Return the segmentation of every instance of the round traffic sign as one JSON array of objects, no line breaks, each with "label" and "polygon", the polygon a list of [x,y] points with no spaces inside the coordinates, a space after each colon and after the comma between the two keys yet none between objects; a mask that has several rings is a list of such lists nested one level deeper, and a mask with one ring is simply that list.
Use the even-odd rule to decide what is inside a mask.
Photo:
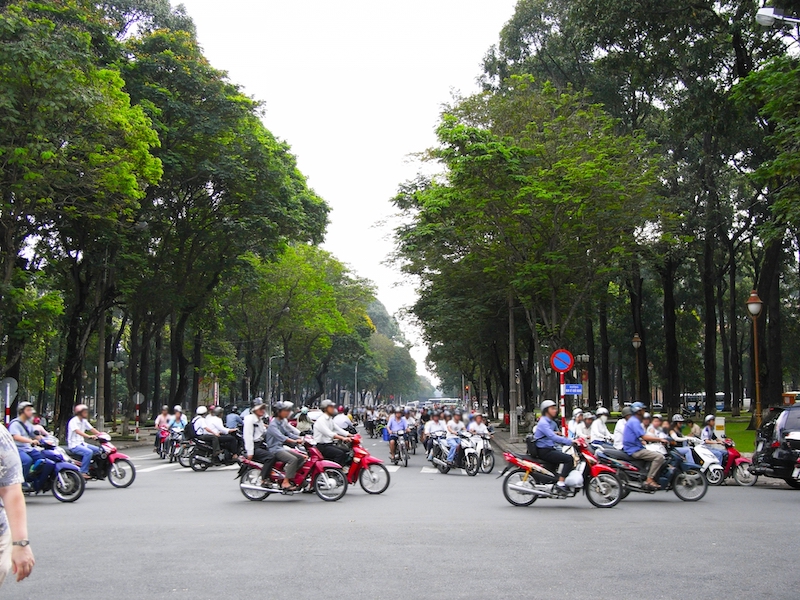
[{"label": "round traffic sign", "polygon": [[569,350],[561,349],[555,351],[551,356],[551,365],[554,370],[559,373],[565,373],[571,370],[574,365],[574,357]]}]

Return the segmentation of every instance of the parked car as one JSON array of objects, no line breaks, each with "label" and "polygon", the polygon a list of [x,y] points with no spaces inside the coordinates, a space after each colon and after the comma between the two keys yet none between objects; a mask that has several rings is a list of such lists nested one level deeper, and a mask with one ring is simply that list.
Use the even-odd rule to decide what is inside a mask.
[{"label": "parked car", "polygon": [[800,474],[796,466],[800,457],[800,405],[783,408],[771,408],[767,418],[757,432],[756,437],[756,449],[753,459],[751,473],[784,479],[787,484],[796,489],[800,489]]}]

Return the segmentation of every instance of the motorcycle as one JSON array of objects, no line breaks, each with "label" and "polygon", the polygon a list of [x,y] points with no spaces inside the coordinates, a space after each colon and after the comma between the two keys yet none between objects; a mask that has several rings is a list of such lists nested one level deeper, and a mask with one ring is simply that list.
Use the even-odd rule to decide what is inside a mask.
[{"label": "motorcycle", "polygon": [[447,462],[447,457],[449,452],[449,448],[445,432],[437,432],[433,434],[433,454],[431,461],[442,474],[447,474],[451,468],[463,468],[469,476],[476,476],[479,470],[479,462],[476,447],[471,435],[465,432],[459,433],[460,444],[457,448],[454,460],[452,464]]},{"label": "motorcycle", "polygon": [[156,433],[157,439],[157,453],[161,459],[165,459],[169,453],[168,441],[169,443],[170,434],[169,430],[165,427],[161,427]]},{"label": "motorcycle", "polygon": [[[314,492],[322,501],[333,502],[342,498],[348,490],[348,480],[339,464],[325,459],[317,448],[314,440],[306,436],[304,443],[306,459],[292,482],[301,492],[308,493]],[[274,494],[291,495],[295,492],[281,490],[281,482],[286,478],[282,471],[283,463],[277,462],[271,467],[268,481],[263,485],[261,471],[264,465],[243,457],[237,477],[242,494],[250,501],[262,501]]]},{"label": "motorcycle", "polygon": [[[127,455],[118,452],[116,447],[111,442],[110,436],[106,433],[101,433],[96,437],[100,443],[101,452],[93,455],[88,474],[91,480],[102,480],[108,478],[109,483],[116,488],[127,488],[134,482],[136,475],[135,467]],[[80,461],[82,456],[68,450],[68,455],[74,459]]]},{"label": "motorcycle", "polygon": [[410,449],[412,454],[416,455],[416,451],[418,443],[418,433],[416,425],[410,425],[407,433],[408,437],[408,446]]},{"label": "motorcycle", "polygon": [[574,497],[582,490],[592,505],[599,508],[610,508],[616,506],[623,497],[623,484],[613,468],[601,463],[588,447],[584,439],[576,439],[573,448],[569,448],[567,452],[577,459],[578,463],[565,479],[565,489],[559,489],[555,465],[548,464],[536,457],[508,452],[503,452],[504,459],[509,463],[497,478],[505,477],[502,488],[504,496],[508,502],[515,506],[529,506],[539,498],[552,499],[564,499]]},{"label": "motorcycle", "polygon": [[491,435],[487,434],[473,434],[472,438],[475,444],[479,464],[480,472],[486,474],[491,473],[495,465],[495,459],[493,450],[491,444]]},{"label": "motorcycle", "polygon": [[[31,467],[22,488],[25,495],[44,493],[51,491],[54,497],[61,502],[69,503],[74,502],[81,497],[85,489],[85,480],[81,475],[78,467],[67,457],[62,449],[58,447],[58,439],[49,436],[41,439],[41,453],[44,458],[36,461]],[[42,462],[53,466],[52,473],[43,481],[38,481],[39,471],[43,467]]]},{"label": "motorcycle", "polygon": [[172,463],[179,459],[179,454],[182,447],[183,437],[183,430],[174,428],[169,431],[169,436],[166,442],[167,446],[167,456],[169,463]]},{"label": "motorcycle", "polygon": [[721,485],[725,479],[732,477],[739,485],[749,487],[755,485],[759,476],[751,472],[752,459],[743,456],[736,448],[734,440],[724,438],[723,443],[727,451],[727,456],[724,464],[722,468],[722,474],[718,481],[713,482],[709,480],[712,485]]},{"label": "motorcycle", "polygon": [[408,467],[408,463],[409,459],[407,435],[405,430],[399,430],[394,433],[397,437],[394,456],[391,462],[395,465],[402,461],[404,467]]},{"label": "motorcycle", "polygon": [[[189,454],[188,461],[188,467],[197,472],[202,472],[213,466],[227,466],[237,464],[238,461],[234,459],[229,450],[225,449],[220,450],[223,456],[221,460],[214,455],[213,444],[207,441],[197,438],[191,440],[191,444],[186,452]],[[243,454],[241,436],[236,435],[237,441],[239,448],[239,455]]]},{"label": "motorcycle", "polygon": [[384,492],[390,484],[390,475],[387,468],[383,465],[383,461],[371,455],[361,444],[361,435],[355,435],[352,441],[353,458],[347,473],[347,479],[350,486],[358,482],[366,493],[376,495]]},{"label": "motorcycle", "polygon": [[724,478],[722,465],[714,454],[699,438],[688,438],[693,460],[697,464],[710,485],[720,485]]},{"label": "motorcycle", "polygon": [[655,478],[661,488],[653,489],[645,485],[649,468],[649,464],[644,461],[634,459],[622,451],[598,446],[595,450],[595,455],[601,464],[612,467],[624,486],[625,492],[622,497],[627,497],[629,492],[648,493],[652,494],[658,491],[673,491],[677,497],[684,501],[697,501],[704,497],[708,489],[708,482],[697,464],[684,461],[683,456],[672,448],[667,452],[665,463]]}]

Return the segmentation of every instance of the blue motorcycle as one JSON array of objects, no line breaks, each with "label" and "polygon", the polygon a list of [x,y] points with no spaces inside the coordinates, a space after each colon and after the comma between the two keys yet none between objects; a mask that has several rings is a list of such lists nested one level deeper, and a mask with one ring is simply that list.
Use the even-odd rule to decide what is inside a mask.
[{"label": "blue motorcycle", "polygon": [[[58,439],[51,437],[46,437],[41,440],[43,458],[35,462],[30,468],[23,486],[23,491],[26,495],[44,493],[51,491],[54,497],[61,502],[74,502],[81,497],[85,489],[85,481],[78,467],[67,457],[62,449],[58,447]],[[41,478],[42,468],[51,471],[46,478]]]}]

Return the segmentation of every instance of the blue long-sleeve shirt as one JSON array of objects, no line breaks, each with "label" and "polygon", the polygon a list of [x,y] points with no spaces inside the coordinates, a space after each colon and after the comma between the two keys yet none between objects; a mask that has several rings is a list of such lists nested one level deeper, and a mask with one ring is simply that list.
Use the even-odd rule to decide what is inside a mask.
[{"label": "blue long-sleeve shirt", "polygon": [[281,449],[281,448],[287,439],[298,439],[298,437],[284,428],[284,423],[278,419],[274,417],[267,428],[265,436],[265,444],[269,453],[274,453]]},{"label": "blue long-sleeve shirt", "polygon": [[570,445],[573,441],[566,437],[558,435],[554,431],[556,427],[555,423],[548,417],[542,416],[539,420],[534,430],[535,444],[537,448],[553,448],[555,444]]}]

